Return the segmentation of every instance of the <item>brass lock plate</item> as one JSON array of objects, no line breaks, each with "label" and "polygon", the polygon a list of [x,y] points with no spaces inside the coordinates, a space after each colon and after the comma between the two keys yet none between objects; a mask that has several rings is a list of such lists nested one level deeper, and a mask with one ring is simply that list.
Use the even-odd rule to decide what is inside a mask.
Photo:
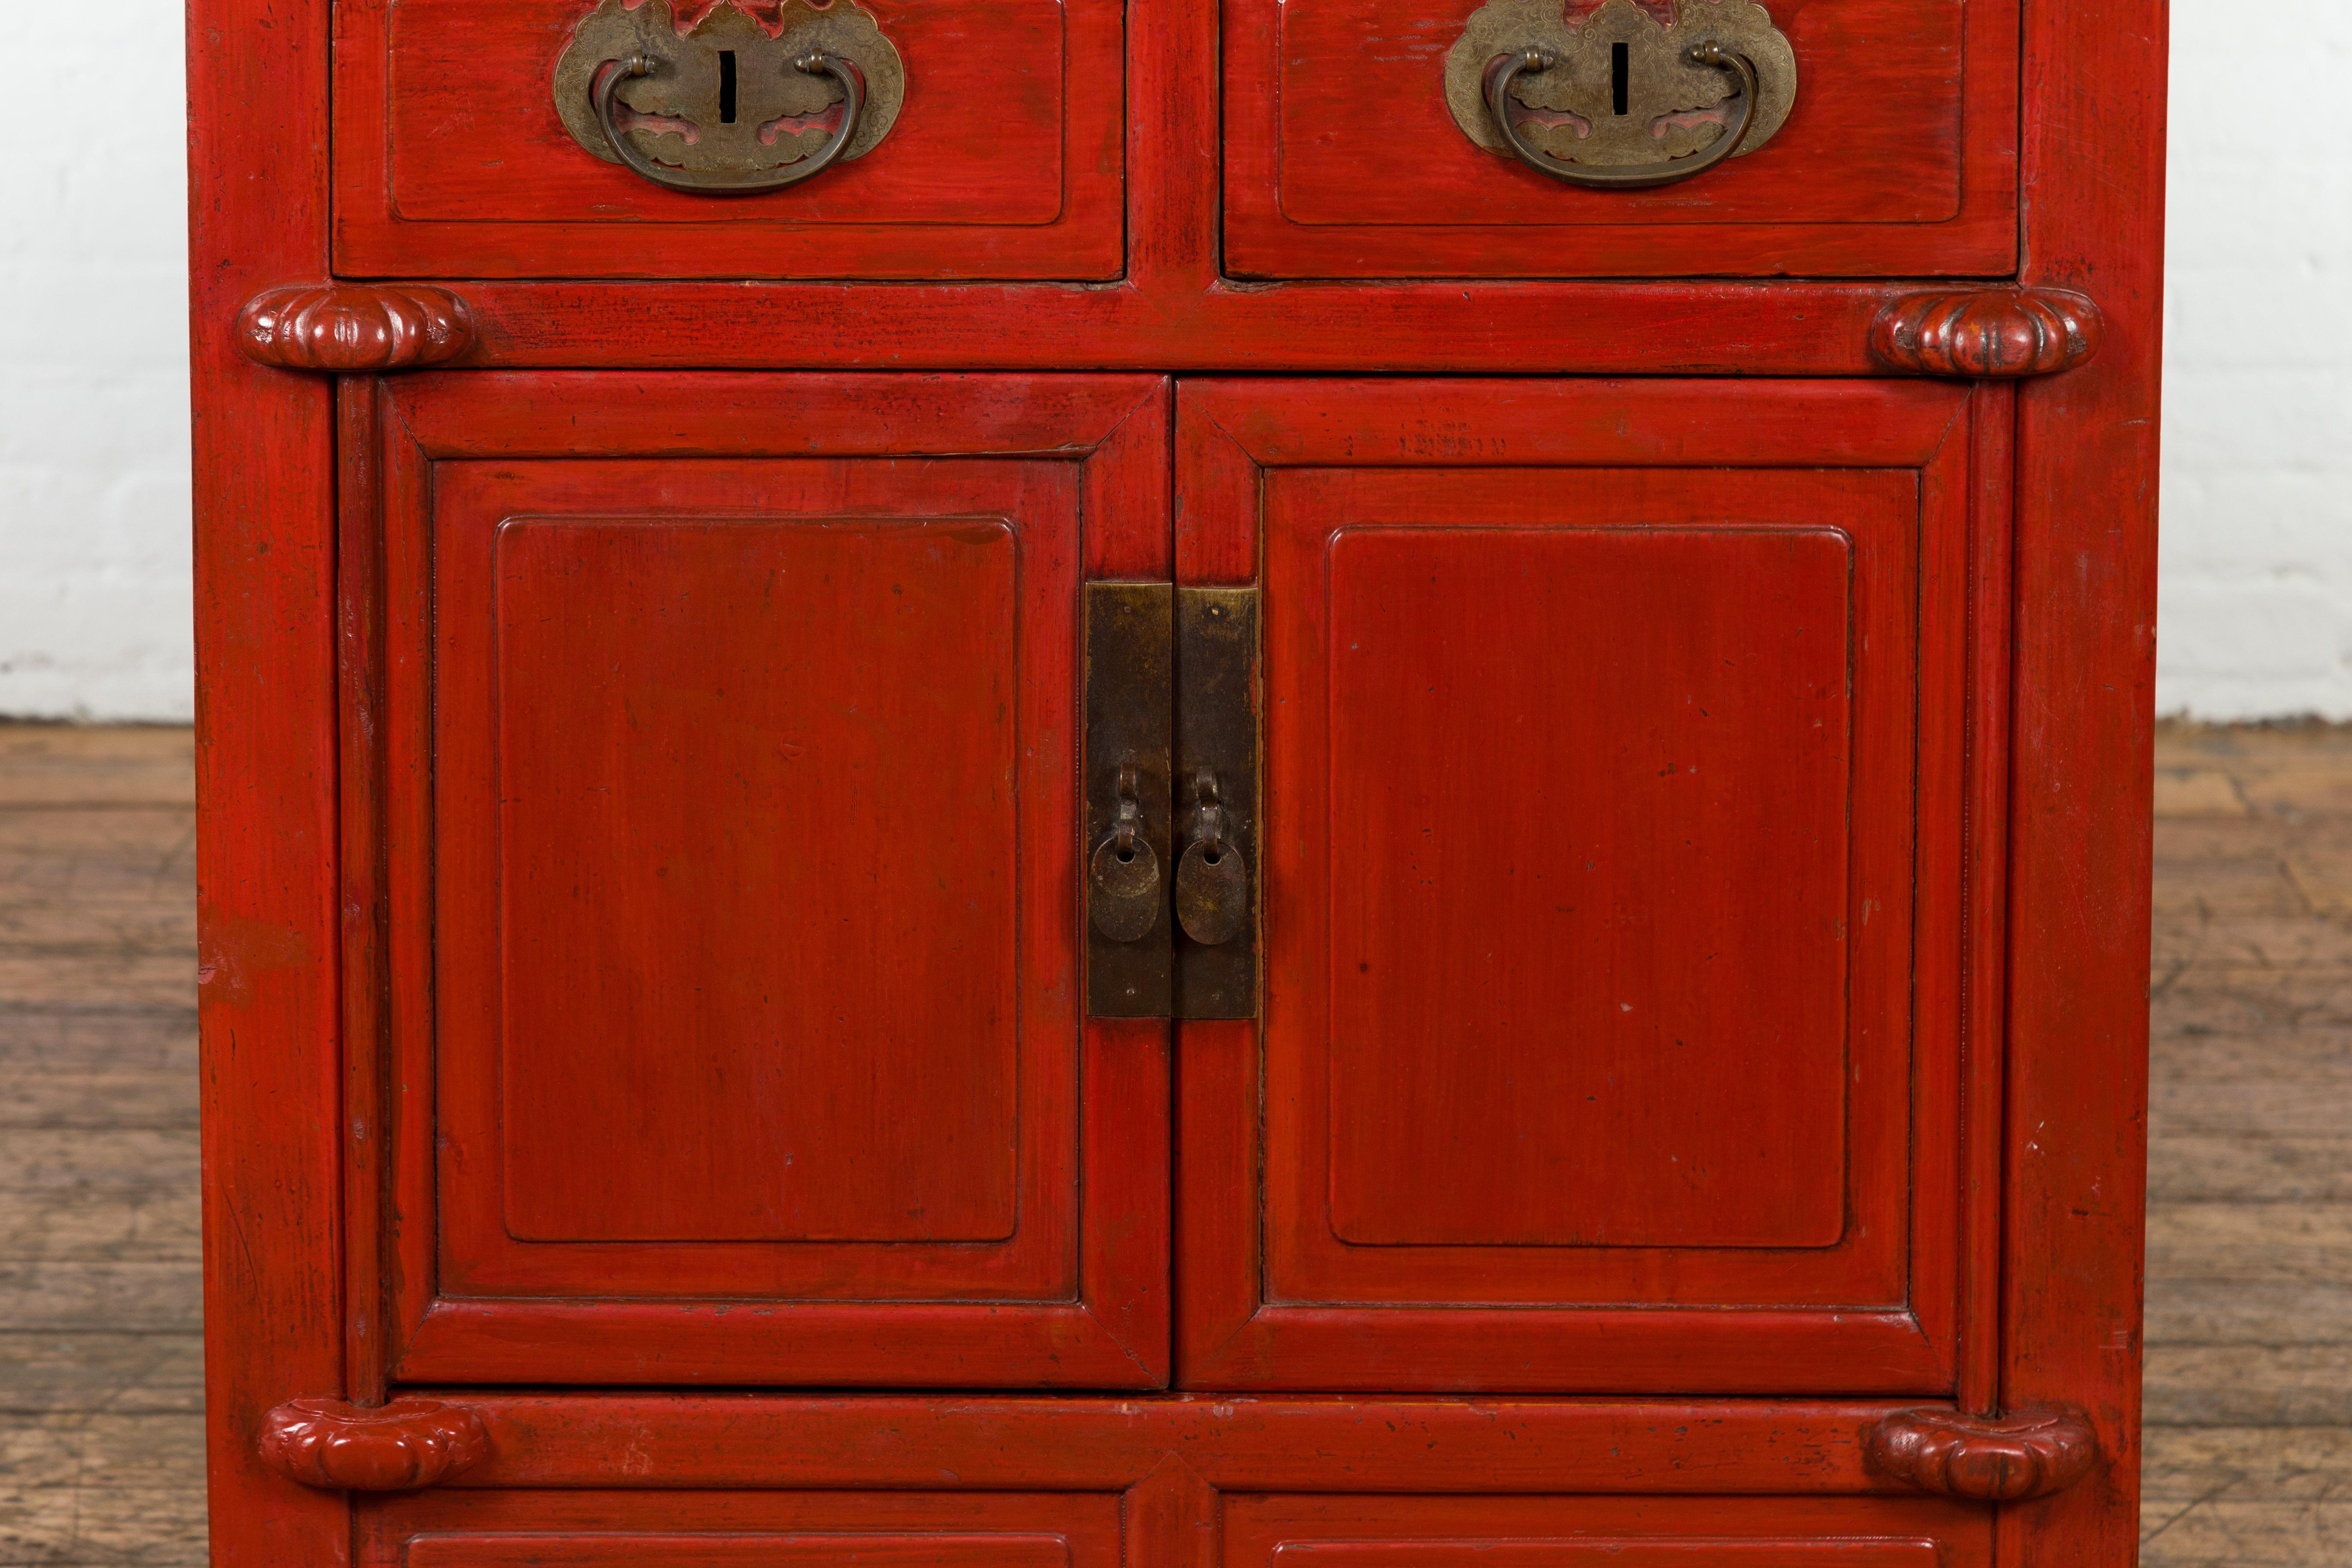
[{"label": "brass lock plate", "polygon": [[1609,0],[1577,24],[1565,19],[1562,0],[1492,0],[1472,16],[1447,58],[1444,80],[1448,107],[1461,131],[1479,146],[1507,156],[1516,154],[1497,126],[1486,91],[1488,68],[1497,60],[1538,52],[1551,63],[1517,76],[1508,94],[1516,131],[1539,155],[1561,164],[1604,172],[1699,162],[1735,125],[1740,79],[1691,58],[1693,46],[1709,40],[1751,62],[1759,89],[1742,141],[1730,156],[1745,156],[1768,142],[1790,116],[1797,92],[1796,54],[1764,6],[1750,0],[1677,0],[1670,26],[1631,0]]},{"label": "brass lock plate", "polygon": [[1175,1016],[1184,1019],[1244,1019],[1256,1016],[1261,867],[1257,851],[1259,739],[1259,601],[1256,588],[1179,586],[1175,594],[1174,750],[1179,860],[1173,890],[1177,906],[1173,992]]},{"label": "brass lock plate", "polygon": [[593,93],[604,72],[635,56],[659,61],[660,68],[614,88],[620,130],[647,159],[713,189],[758,178],[816,155],[828,144],[844,95],[840,85],[795,65],[812,55],[834,54],[853,62],[865,83],[863,108],[839,159],[854,161],[887,136],[904,102],[906,76],[902,59],[872,15],[847,0],[820,9],[804,0],[784,0],[774,34],[730,0],[720,0],[691,30],[680,34],[669,0],[649,0],[632,10],[621,0],[605,0],[580,24],[558,62],[554,79],[554,103],[567,131],[585,150],[608,162],[622,163],[599,121]]}]

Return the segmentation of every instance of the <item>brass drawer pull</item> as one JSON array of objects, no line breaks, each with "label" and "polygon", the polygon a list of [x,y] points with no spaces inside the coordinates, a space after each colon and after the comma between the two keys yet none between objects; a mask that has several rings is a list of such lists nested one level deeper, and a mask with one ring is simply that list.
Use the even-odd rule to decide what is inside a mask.
[{"label": "brass drawer pull", "polygon": [[604,0],[576,26],[555,67],[555,106],[567,132],[584,150],[667,189],[706,195],[750,195],[788,189],[872,150],[894,125],[907,89],[903,61],[874,16],[851,0],[782,0],[773,33],[738,5],[718,5],[687,33],[678,31],[671,0]]},{"label": "brass drawer pull", "polygon": [[1563,21],[1556,0],[1492,0],[1473,16],[1446,59],[1446,91],[1456,122],[1474,142],[1562,183],[1597,189],[1642,190],[1690,179],[1763,144],[1781,126],[1793,105],[1797,75],[1793,48],[1755,0],[1679,0],[1669,25],[1625,0],[1611,0],[1577,25]]},{"label": "brass drawer pull", "polygon": [[792,68],[808,74],[830,76],[844,92],[839,125],[820,153],[758,174],[700,176],[669,169],[641,152],[615,122],[615,90],[624,81],[657,75],[673,66],[659,57],[634,54],[602,71],[593,95],[596,115],[610,149],[626,167],[646,179],[671,189],[700,194],[757,194],[799,184],[826,170],[842,156],[858,130],[865,97],[863,81],[855,65],[838,56],[818,52],[793,59]]},{"label": "brass drawer pull", "polygon": [[1486,99],[1496,127],[1512,152],[1527,165],[1555,179],[1589,187],[1613,189],[1648,188],[1685,180],[1712,168],[1738,153],[1754,123],[1759,88],[1756,68],[1743,54],[1725,49],[1720,43],[1711,38],[1691,46],[1684,54],[1688,62],[1734,73],[1741,82],[1738,121],[1700,154],[1666,163],[1618,166],[1580,165],[1553,158],[1529,144],[1519,131],[1508,94],[1522,75],[1540,75],[1560,64],[1558,57],[1534,47],[1497,61],[1486,73]]}]

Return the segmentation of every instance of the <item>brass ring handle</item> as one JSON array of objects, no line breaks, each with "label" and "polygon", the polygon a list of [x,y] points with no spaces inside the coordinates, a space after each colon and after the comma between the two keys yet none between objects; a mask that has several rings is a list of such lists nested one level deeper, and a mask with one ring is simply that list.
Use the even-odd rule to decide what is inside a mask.
[{"label": "brass ring handle", "polygon": [[840,159],[856,133],[866,99],[862,77],[852,61],[833,53],[813,52],[793,60],[793,68],[810,75],[830,75],[845,92],[840,126],[824,149],[810,157],[785,164],[765,176],[749,179],[708,180],[684,175],[647,157],[625,136],[615,122],[615,91],[624,81],[652,75],[667,63],[659,57],[638,53],[600,67],[593,96],[596,118],[610,147],[625,166],[649,181],[673,190],[703,195],[754,194],[785,188],[816,176]]},{"label": "brass ring handle", "polygon": [[1556,56],[1533,47],[1500,57],[1489,64],[1486,73],[1485,98],[1494,125],[1511,151],[1527,165],[1552,178],[1580,186],[1620,190],[1650,188],[1689,179],[1727,161],[1739,151],[1755,121],[1761,91],[1756,68],[1744,53],[1725,47],[1716,39],[1706,39],[1692,45],[1685,56],[1692,63],[1726,70],[1740,78],[1742,108],[1738,121],[1702,153],[1670,163],[1612,167],[1571,164],[1548,156],[1523,139],[1512,117],[1507,93],[1521,74],[1539,74],[1559,63]]}]

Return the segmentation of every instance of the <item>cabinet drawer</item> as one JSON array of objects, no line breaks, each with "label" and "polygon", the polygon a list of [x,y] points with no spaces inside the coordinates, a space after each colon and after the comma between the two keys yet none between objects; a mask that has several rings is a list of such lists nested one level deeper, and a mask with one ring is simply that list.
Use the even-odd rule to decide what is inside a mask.
[{"label": "cabinet drawer", "polygon": [[[1448,57],[1475,24],[1477,46],[1518,42],[1517,21],[1483,14],[1479,0],[1451,0],[1408,13],[1354,0],[1226,0],[1226,255],[1229,272],[1258,278],[1997,275],[2015,265],[2018,0],[1769,0],[1769,16],[1795,55],[1794,101],[1769,140],[1687,181],[1645,189],[1592,189],[1562,183],[1472,141],[1448,103]],[[1567,1],[1568,18],[1631,33],[1674,16],[1674,0]],[[1704,30],[1713,0],[1682,0],[1684,17],[1660,37]],[[1621,93],[1595,112],[1645,115],[1644,103]],[[1486,118],[1473,64],[1465,113]],[[1559,5],[1519,8],[1549,18]],[[1590,68],[1608,76],[1605,51]]]},{"label": "cabinet drawer", "polygon": [[[1105,279],[1120,270],[1123,16],[1117,0],[840,0],[823,9],[803,0],[738,9],[731,0],[354,0],[335,8],[334,257],[338,271],[357,276]],[[584,144],[606,142],[591,107],[602,57],[641,47],[667,52],[654,79],[677,82],[675,101],[619,91],[615,119],[657,164],[733,148],[764,164],[786,131],[816,151],[841,104],[797,116],[819,79],[793,71],[792,40],[837,37],[793,30],[830,16],[866,42],[838,44],[859,65],[866,119],[882,135],[801,184],[749,195],[667,189]],[[717,95],[695,108],[691,89],[709,76]]]},{"label": "cabinet drawer", "polygon": [[357,1563],[368,1568],[1119,1568],[1121,1501],[1118,1492],[1019,1492],[688,1491],[442,1492],[387,1500],[361,1515]]},{"label": "cabinet drawer", "polygon": [[1981,1510],[1907,1500],[1853,1499],[1736,1498],[1388,1497],[1279,1495],[1230,1495],[1223,1500],[1223,1568],[1965,1568],[1990,1562],[1990,1517]]}]

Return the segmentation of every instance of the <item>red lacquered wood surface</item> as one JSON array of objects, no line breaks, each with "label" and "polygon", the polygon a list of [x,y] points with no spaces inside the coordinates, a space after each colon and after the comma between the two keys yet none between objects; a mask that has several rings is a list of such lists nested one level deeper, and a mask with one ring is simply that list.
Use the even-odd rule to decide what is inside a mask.
[{"label": "red lacquered wood surface", "polygon": [[1263,1110],[1250,1030],[1183,1030],[1180,1384],[1215,1386],[1879,1391],[1953,1386],[1961,1198],[1959,1035],[1964,815],[1983,809],[1965,770],[1970,670],[2000,655],[1969,637],[1970,519],[2002,476],[1972,468],[1978,424],[2008,417],[2002,395],[1903,385],[1694,386],[1186,382],[1179,392],[1179,575],[1192,581],[1263,575],[1267,600],[1267,921]]},{"label": "red lacquered wood surface", "polygon": [[272,286],[326,275],[327,6],[278,12],[240,3],[197,7],[189,26],[191,309],[197,728],[198,1005],[202,1043],[206,1454],[210,1560],[227,1568],[339,1560],[351,1539],[347,1503],[287,1478],[258,1448],[267,1414],[292,1395],[338,1396],[344,1392],[338,976],[335,437],[331,384],[256,364],[239,351],[236,321],[246,300]]},{"label": "red lacquered wood surface", "polygon": [[[462,1396],[490,1433],[490,1456],[447,1494],[644,1487],[760,1490],[921,1489],[944,1483],[987,1491],[1030,1489],[1123,1489],[1163,1470],[1174,1454],[1200,1485],[1220,1491],[1582,1494],[1601,1492],[1772,1497],[1908,1496],[1916,1489],[1870,1468],[1864,1438],[1886,1415],[1913,1408],[1908,1403],[1764,1400],[1653,1401],[1371,1396],[1325,1398],[1158,1394],[1111,1399],[1025,1396],[529,1394],[473,1391]],[[1191,1489],[1180,1477],[1168,1484],[1171,1495]]]},{"label": "red lacquered wood surface", "polygon": [[2019,388],[2007,1018],[2010,1037],[2000,1408],[2077,1407],[2094,1426],[2099,1459],[2084,1481],[2047,1499],[2000,1510],[1997,1554],[2003,1568],[2046,1561],[2129,1563],[2137,1548],[2146,1152],[2147,1029],[2165,158],[2164,6],[2156,0],[2126,0],[2092,16],[2077,9],[2031,8],[2024,33],[2029,102],[2023,145],[2025,286],[2090,292],[2106,327],[2098,357],[2072,374]]},{"label": "red lacquered wood surface", "polygon": [[[1151,1384],[1166,1375],[1165,1026],[1078,1026],[1074,797],[1076,598],[1081,574],[1164,572],[1166,384],[1149,378],[652,377],[454,376],[391,383],[383,401],[384,760],[390,844],[388,931],[400,994],[435,1005],[394,1007],[389,1058],[410,1091],[393,1131],[396,1271],[392,1374],[483,1381]],[[371,1164],[353,1163],[355,1229],[373,1210]]]},{"label": "red lacquered wood surface", "polygon": [[[519,1242],[716,1241],[1003,1243],[1019,1230],[1017,1110],[1024,992],[1062,992],[1068,940],[1021,952],[1020,892],[1050,910],[1063,858],[1025,838],[1021,818],[1051,823],[1068,803],[1022,779],[1037,729],[1067,730],[1071,716],[1045,696],[1069,685],[1067,637],[1054,613],[1072,594],[1076,499],[1068,483],[1007,497],[1004,516],[961,518],[969,495],[891,494],[904,513],[841,517],[741,469],[714,476],[742,515],[597,517],[595,510],[651,496],[690,506],[679,476],[568,462],[561,493],[499,486],[493,500],[456,476],[440,487],[440,814],[452,826],[481,820],[484,865],[453,843],[444,884],[498,892],[495,1056],[506,1233]],[[1041,1066],[1075,1052],[1075,1022],[1034,1017],[1030,1060]],[[439,1039],[446,1076],[472,1075],[451,1016]],[[1018,1131],[1052,1142],[1071,1138],[1066,1106]],[[461,951],[474,930],[466,910],[447,910],[441,928]],[[811,476],[846,490],[856,479],[837,470]],[[451,1151],[453,1183],[472,1152]]]},{"label": "red lacquered wood surface", "polygon": [[589,5],[556,0],[485,6],[464,0],[370,0],[336,8],[336,268],[350,275],[512,277],[1113,278],[1119,272],[1121,238],[1120,107],[1124,77],[1121,9],[1103,0],[950,0],[870,6],[909,74],[903,110],[881,144],[800,187],[737,201],[668,191],[583,150],[564,130],[550,90],[556,60]]},{"label": "red lacquered wood surface", "polygon": [[1794,111],[1770,142],[1697,178],[1643,192],[1598,191],[1570,186],[1469,142],[1444,100],[1444,60],[1479,0],[1459,0],[1372,25],[1354,0],[1238,0],[1228,5],[1224,58],[1226,267],[1236,276],[1270,278],[1988,274],[2009,270],[2016,258],[2016,0],[1780,0],[1768,8],[1795,48],[1800,74]]}]

